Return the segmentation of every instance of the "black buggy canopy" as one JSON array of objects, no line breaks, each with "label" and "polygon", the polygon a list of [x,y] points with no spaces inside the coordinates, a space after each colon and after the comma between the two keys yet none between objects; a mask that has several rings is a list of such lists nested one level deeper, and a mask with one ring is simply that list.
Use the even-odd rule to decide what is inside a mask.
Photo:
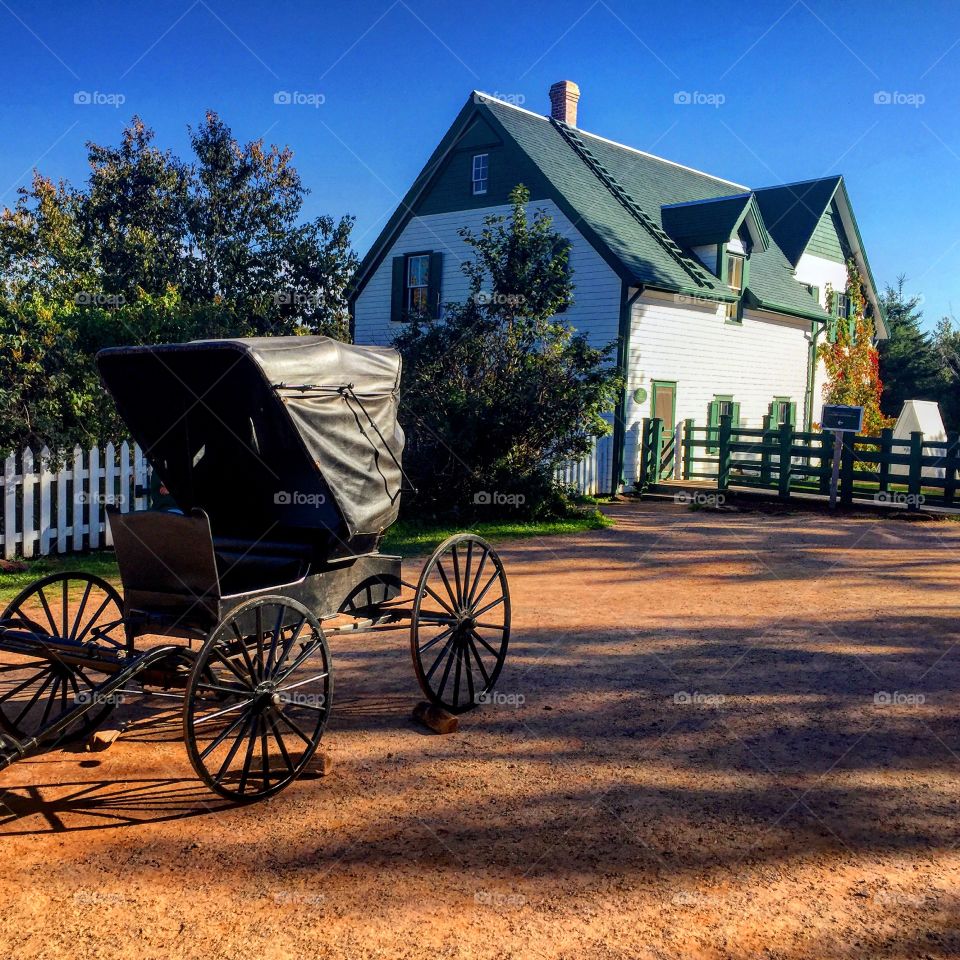
[{"label": "black buggy canopy", "polygon": [[325,529],[342,538],[381,533],[397,518],[402,480],[400,461],[405,438],[397,421],[401,361],[393,349],[350,345],[319,335],[195,341],[183,344],[108,348],[96,356],[101,375],[131,432],[182,510],[200,507],[209,514],[213,531],[263,536],[274,530]]}]

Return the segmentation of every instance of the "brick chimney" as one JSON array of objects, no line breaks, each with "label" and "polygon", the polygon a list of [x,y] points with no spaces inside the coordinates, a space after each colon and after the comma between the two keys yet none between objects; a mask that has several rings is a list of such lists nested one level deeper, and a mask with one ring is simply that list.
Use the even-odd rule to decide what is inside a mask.
[{"label": "brick chimney", "polygon": [[551,117],[575,127],[577,123],[577,104],[580,98],[580,91],[578,85],[572,81],[564,80],[553,84],[550,88],[549,92],[551,104]]}]

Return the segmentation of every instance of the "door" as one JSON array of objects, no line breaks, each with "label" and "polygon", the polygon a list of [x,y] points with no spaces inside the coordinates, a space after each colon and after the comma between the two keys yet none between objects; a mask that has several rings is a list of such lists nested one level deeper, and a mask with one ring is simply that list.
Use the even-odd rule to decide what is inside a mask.
[{"label": "door", "polygon": [[676,461],[675,434],[676,416],[676,382],[653,380],[652,384],[651,417],[661,419],[663,423],[662,434],[662,446],[658,474],[658,480],[674,476]]}]

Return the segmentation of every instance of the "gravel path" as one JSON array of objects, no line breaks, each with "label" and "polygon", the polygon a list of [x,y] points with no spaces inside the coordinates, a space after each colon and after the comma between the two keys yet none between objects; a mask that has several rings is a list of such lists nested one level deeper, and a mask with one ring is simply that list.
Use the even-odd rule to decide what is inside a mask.
[{"label": "gravel path", "polygon": [[335,764],[332,775],[303,780],[269,803],[234,810],[217,803],[194,778],[180,740],[179,717],[158,699],[106,753],[53,752],[1,773],[0,945],[10,958],[425,958],[911,958],[960,956],[960,629],[958,623],[960,524],[866,517],[838,520],[808,512],[717,513],[657,503],[613,507],[614,529],[503,546],[514,602],[514,639],[498,702],[467,716],[454,736],[434,736],[408,720],[418,696],[404,635],[339,637],[333,646],[337,693],[325,747]]}]

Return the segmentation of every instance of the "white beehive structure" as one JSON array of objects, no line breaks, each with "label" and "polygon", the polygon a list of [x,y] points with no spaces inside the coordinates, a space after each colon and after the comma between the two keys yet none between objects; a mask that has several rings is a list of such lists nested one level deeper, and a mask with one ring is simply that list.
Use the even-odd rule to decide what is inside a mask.
[{"label": "white beehive structure", "polygon": [[[935,401],[906,400],[894,427],[893,439],[909,442],[911,433],[915,431],[923,432],[924,442],[946,441],[947,437],[938,405]],[[922,470],[922,476],[930,478],[942,478],[946,475],[942,467],[924,466]],[[890,468],[891,475],[906,476],[910,470],[906,465],[894,464]],[[896,446],[894,451],[899,454],[907,453],[906,447]]]}]

